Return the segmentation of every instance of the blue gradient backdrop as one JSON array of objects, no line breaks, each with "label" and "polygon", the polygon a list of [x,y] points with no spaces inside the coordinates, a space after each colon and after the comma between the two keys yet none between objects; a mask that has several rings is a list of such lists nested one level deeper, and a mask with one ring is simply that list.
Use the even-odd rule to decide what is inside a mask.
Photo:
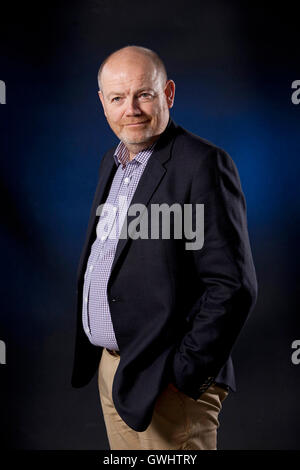
[{"label": "blue gradient backdrop", "polygon": [[159,53],[166,63],[169,76],[176,82],[175,105],[170,114],[178,124],[224,148],[232,157],[238,168],[247,203],[249,231],[259,286],[259,298],[255,309],[242,332],[233,354],[237,375],[238,392],[228,397],[220,418],[219,449],[299,449],[299,415],[300,367],[291,363],[291,341],[300,339],[299,310],[297,306],[298,268],[297,251],[299,216],[300,107],[291,103],[291,82],[300,78],[297,23],[289,7],[269,9],[253,4],[248,9],[233,2],[155,2],[150,3],[88,0],[84,2],[57,2],[39,9],[29,2],[17,8],[6,6],[0,34],[2,48],[0,78],[7,83],[7,104],[0,107],[1,131],[0,153],[1,157],[2,222],[1,227],[2,261],[0,337],[7,345],[7,365],[0,365],[2,433],[2,443],[14,449],[109,449],[98,397],[96,376],[88,387],[75,391],[70,385],[75,331],[75,276],[97,180],[98,168],[104,151],[118,142],[106,123],[97,94],[97,73],[99,65],[108,53],[127,44],[136,44],[152,48]]}]

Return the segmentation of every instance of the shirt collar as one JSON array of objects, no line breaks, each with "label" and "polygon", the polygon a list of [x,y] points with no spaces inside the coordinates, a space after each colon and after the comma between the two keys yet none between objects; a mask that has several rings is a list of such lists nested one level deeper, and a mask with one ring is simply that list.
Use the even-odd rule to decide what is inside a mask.
[{"label": "shirt collar", "polygon": [[[119,164],[126,165],[129,161],[129,151],[125,145],[122,141],[120,141],[113,155],[115,162],[118,167]],[[153,151],[156,143],[158,141],[155,141],[152,145],[136,154],[133,160],[131,160],[137,162],[140,164],[146,163],[149,157]]]}]

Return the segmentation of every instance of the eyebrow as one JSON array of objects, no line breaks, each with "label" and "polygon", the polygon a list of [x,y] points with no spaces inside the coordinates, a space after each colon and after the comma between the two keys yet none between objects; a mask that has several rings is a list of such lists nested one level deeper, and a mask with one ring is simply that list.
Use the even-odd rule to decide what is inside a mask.
[{"label": "eyebrow", "polygon": [[[124,93],[118,92],[110,92],[107,96],[108,98],[114,95],[120,96],[124,96]],[[155,91],[151,88],[142,88],[138,90],[137,89],[136,93],[139,93],[143,91]]]}]

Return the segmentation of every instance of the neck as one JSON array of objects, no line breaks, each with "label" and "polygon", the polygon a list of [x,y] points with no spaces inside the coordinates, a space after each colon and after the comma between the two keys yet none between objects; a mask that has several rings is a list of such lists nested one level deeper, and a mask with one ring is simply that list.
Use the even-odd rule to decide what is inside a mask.
[{"label": "neck", "polygon": [[159,137],[160,136],[156,136],[149,140],[149,141],[138,144],[129,144],[131,145],[125,144],[129,152],[129,157],[130,161],[140,152],[145,149],[151,146]]}]

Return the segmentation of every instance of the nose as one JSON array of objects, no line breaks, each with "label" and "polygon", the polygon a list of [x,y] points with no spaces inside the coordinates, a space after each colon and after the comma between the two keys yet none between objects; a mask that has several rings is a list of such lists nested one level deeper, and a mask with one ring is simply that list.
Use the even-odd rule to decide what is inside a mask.
[{"label": "nose", "polygon": [[126,107],[126,112],[125,110],[126,116],[136,116],[141,114],[142,113],[139,107],[138,100],[134,97],[129,97],[127,98]]}]

